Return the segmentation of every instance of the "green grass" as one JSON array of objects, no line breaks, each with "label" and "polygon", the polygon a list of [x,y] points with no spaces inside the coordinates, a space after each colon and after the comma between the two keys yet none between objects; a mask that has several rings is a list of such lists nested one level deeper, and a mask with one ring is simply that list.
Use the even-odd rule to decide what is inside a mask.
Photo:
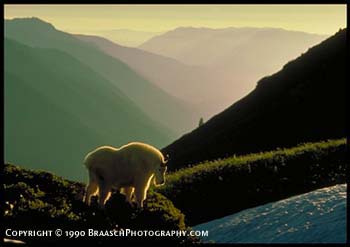
[{"label": "green grass", "polygon": [[168,175],[165,186],[156,188],[156,191],[165,195],[186,215],[187,223],[192,225],[227,215],[244,209],[309,191],[324,186],[345,182],[346,144],[346,139],[330,140],[314,143],[305,143],[292,148],[280,149],[272,151],[232,157],[203,162],[190,168],[184,168]]},{"label": "green grass", "polygon": [[276,150],[264,152],[249,154],[250,155],[234,156],[223,159],[218,159],[211,161],[205,161],[193,166],[189,168],[182,168],[176,172],[172,173],[167,176],[167,185],[159,190],[170,189],[177,182],[188,179],[194,176],[198,173],[207,172],[211,172],[215,170],[223,169],[223,167],[238,166],[245,165],[258,160],[264,160],[270,162],[278,161],[282,159],[282,157],[299,155],[306,152],[311,152],[318,153],[330,148],[342,146],[346,143],[346,139],[339,139],[337,140],[331,140],[314,143],[304,143],[295,147],[291,148],[276,149]]}]

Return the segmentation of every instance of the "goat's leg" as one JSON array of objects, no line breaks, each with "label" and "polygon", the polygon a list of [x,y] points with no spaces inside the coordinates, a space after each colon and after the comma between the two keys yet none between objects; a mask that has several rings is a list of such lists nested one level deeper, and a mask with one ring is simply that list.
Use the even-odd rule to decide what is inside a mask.
[{"label": "goat's leg", "polygon": [[98,188],[98,184],[94,181],[90,181],[86,188],[86,192],[83,200],[85,204],[90,205],[91,201],[91,197],[97,193]]},{"label": "goat's leg", "polygon": [[134,187],[130,186],[122,188],[124,189],[124,192],[126,197],[126,201],[131,205],[132,205],[132,201],[134,192]]},{"label": "goat's leg", "polygon": [[91,201],[91,197],[97,193],[98,189],[98,185],[96,177],[94,173],[90,171],[89,172],[89,183],[86,187],[86,189],[85,194],[83,200],[87,205],[90,205]]},{"label": "goat's leg", "polygon": [[143,179],[145,180],[140,180],[135,186],[135,195],[136,201],[138,208],[143,208],[143,203],[147,196],[147,192],[149,188],[151,180],[154,178],[152,176],[148,178]]},{"label": "goat's leg", "polygon": [[107,200],[108,200],[111,194],[111,187],[104,183],[105,182],[100,182],[99,185],[99,193],[98,204],[100,209],[103,209]]},{"label": "goat's leg", "polygon": [[143,203],[146,197],[145,194],[146,194],[144,190],[141,189],[137,190],[136,188],[135,193],[136,201],[138,208],[143,208]]}]

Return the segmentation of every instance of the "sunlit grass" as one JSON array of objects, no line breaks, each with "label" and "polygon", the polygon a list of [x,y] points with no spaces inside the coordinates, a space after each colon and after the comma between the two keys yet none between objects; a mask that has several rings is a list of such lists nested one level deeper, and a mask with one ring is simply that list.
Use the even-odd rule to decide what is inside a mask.
[{"label": "sunlit grass", "polygon": [[257,160],[270,162],[279,161],[283,160],[283,157],[297,156],[307,152],[309,153],[311,152],[316,154],[330,148],[335,148],[340,146],[346,144],[346,140],[344,137],[343,139],[320,141],[322,142],[313,142],[303,143],[295,147],[289,148],[278,148],[275,150],[238,156],[232,156],[228,158],[212,160],[213,161],[205,161],[193,166],[189,168],[183,168],[175,172],[171,173],[167,176],[167,187],[171,187],[172,183],[181,180],[185,180],[190,177],[195,177],[199,173],[205,172],[209,172],[231,166],[239,166],[246,165],[252,162],[259,161]]}]

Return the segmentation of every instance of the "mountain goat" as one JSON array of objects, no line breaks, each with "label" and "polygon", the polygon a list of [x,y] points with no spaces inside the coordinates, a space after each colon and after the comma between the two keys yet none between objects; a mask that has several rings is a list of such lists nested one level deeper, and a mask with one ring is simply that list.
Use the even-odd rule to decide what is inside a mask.
[{"label": "mountain goat", "polygon": [[98,193],[98,206],[103,209],[106,202],[110,196],[112,188],[121,189],[127,200],[131,205],[134,194],[138,208],[143,208],[143,203],[146,197],[152,178],[155,185],[161,185],[165,183],[165,175],[167,168],[166,164],[167,162],[161,152],[152,146],[144,143],[133,142],[118,148],[107,146],[102,146],[87,154],[84,160],[84,163],[89,173],[89,183],[86,188],[86,193],[84,199],[85,204],[90,205],[91,197]]}]

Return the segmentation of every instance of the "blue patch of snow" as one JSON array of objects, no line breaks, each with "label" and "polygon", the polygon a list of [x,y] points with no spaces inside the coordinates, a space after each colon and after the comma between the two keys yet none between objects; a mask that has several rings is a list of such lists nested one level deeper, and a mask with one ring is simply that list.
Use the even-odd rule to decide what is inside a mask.
[{"label": "blue patch of snow", "polygon": [[342,184],[317,190],[276,202],[245,210],[238,213],[192,227],[195,230],[209,230],[209,236],[202,238],[203,242],[230,243],[346,243],[346,184]]}]

